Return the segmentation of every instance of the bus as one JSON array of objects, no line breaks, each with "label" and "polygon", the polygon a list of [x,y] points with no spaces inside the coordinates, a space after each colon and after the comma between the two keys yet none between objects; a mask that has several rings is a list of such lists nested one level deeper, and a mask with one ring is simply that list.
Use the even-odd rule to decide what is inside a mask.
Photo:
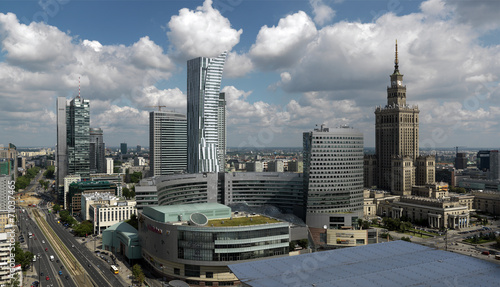
[{"label": "bus", "polygon": [[115,265],[111,265],[110,270],[112,272],[115,274],[119,274],[119,270],[118,269]]}]

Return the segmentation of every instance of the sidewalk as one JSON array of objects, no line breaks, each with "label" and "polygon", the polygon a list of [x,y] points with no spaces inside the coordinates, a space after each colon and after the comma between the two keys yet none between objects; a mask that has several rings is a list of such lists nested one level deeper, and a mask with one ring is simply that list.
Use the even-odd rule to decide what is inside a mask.
[{"label": "sidewalk", "polygon": [[39,281],[39,276],[37,268],[38,268],[37,262],[32,262],[32,266],[34,267],[30,267],[26,272],[23,272],[23,279],[22,286],[32,286],[32,283],[35,281]]}]

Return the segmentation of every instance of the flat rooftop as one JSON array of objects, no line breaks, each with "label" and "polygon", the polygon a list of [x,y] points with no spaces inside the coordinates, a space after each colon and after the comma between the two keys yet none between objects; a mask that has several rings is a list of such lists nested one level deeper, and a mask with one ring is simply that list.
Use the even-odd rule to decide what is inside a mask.
[{"label": "flat rooftop", "polygon": [[287,257],[282,257],[229,265],[228,266],[241,282],[253,287],[268,287],[311,286],[320,287],[343,286],[440,286],[498,286],[500,279],[500,265],[473,257],[431,248],[416,244],[403,241],[396,241],[385,243],[371,244],[363,246],[346,248]]},{"label": "flat rooftop", "polygon": [[255,225],[282,222],[275,219],[260,215],[252,216],[247,217],[245,216],[228,218],[224,219],[215,219],[209,220],[206,226],[209,227],[215,227],[219,227],[244,226]]}]

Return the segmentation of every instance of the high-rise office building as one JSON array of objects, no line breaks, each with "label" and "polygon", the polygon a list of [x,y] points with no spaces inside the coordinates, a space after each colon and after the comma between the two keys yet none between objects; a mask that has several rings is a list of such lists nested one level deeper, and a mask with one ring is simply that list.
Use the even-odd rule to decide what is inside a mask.
[{"label": "high-rise office building", "polygon": [[188,151],[187,170],[189,173],[212,172],[217,172],[222,169],[220,165],[219,146],[220,141],[219,126],[222,122],[219,118],[220,90],[224,63],[226,58],[227,51],[214,58],[198,57],[187,62],[187,114],[188,136]]},{"label": "high-rise office building", "polygon": [[121,143],[120,146],[120,150],[122,155],[127,154],[128,149],[127,147],[127,143]]},{"label": "high-rise office building", "polygon": [[187,163],[187,123],[186,116],[180,113],[172,112],[154,111],[150,113],[150,163],[151,175],[156,176],[185,172]]},{"label": "high-rise office building", "polygon": [[68,174],[80,175],[84,179],[89,178],[90,174],[90,124],[90,108],[89,101],[78,96],[71,100],[66,110],[67,146]]},{"label": "high-rise office building", "polygon": [[77,175],[84,179],[88,179],[90,175],[90,111],[89,100],[85,100],[79,95],[68,103],[65,97],[57,97],[57,146],[56,159],[57,169],[56,178],[59,191],[58,200],[60,204],[64,204],[63,200],[64,196],[64,178],[68,175]]},{"label": "high-rise office building", "polygon": [[142,148],[141,145],[137,145],[136,150],[137,153],[140,153]]},{"label": "high-rise office building", "polygon": [[[488,150],[479,150],[476,157],[477,164],[477,168],[482,171],[486,171],[490,170],[490,151]],[[455,164],[455,168],[458,169],[460,168]],[[457,153],[457,158],[459,157],[459,153]],[[463,167],[461,168],[463,169],[467,166]],[[458,161],[456,160],[455,160],[456,162]]]},{"label": "high-rise office building", "polygon": [[105,152],[105,145],[103,141],[103,133],[102,129],[98,128],[90,128],[90,173],[106,173]]},{"label": "high-rise office building", "polygon": [[477,168],[485,172],[489,172],[488,173],[487,179],[500,179],[499,152],[498,150],[480,150],[477,154]]},{"label": "high-rise office building", "polygon": [[224,171],[225,167],[226,144],[226,106],[225,93],[220,93],[219,96],[218,119],[218,133],[219,137],[218,144],[218,157],[219,165],[222,171]]},{"label": "high-rise office building", "polygon": [[376,123],[375,122],[376,133],[375,137],[376,151],[375,155],[366,155],[365,160],[365,187],[377,186],[382,189],[391,190],[394,194],[403,195],[410,195],[412,187],[416,184],[423,184],[432,183],[435,177],[435,158],[431,156],[419,157],[419,110],[417,106],[409,106],[406,102],[406,87],[403,83],[403,76],[399,71],[399,64],[397,46],[396,41],[395,52],[395,60],[394,73],[390,75],[391,85],[387,87],[387,104],[383,107],[377,107],[375,111]]},{"label": "high-rise office building", "polygon": [[0,146],[0,175],[9,175],[14,181],[17,177],[18,169],[18,154],[17,149],[15,145],[11,143],[6,147]]},{"label": "high-rise office building", "polygon": [[114,162],[112,158],[106,158],[106,173],[109,174],[113,174],[114,172]]},{"label": "high-rise office building", "polygon": [[326,128],[322,125],[319,129],[303,133],[303,159],[304,187],[307,199],[306,212],[306,222],[309,227],[316,228],[331,228],[336,229],[345,226],[357,226],[357,220],[363,216],[363,134],[349,127],[330,129]]},{"label": "high-rise office building", "polygon": [[65,97],[58,97],[56,102],[57,116],[57,136],[56,159],[56,174],[57,186],[60,190],[64,183],[64,178],[68,175],[67,140],[67,124],[66,120],[67,112],[66,113],[67,105],[67,101]]},{"label": "high-rise office building", "polygon": [[[467,155],[466,153],[456,153],[455,162],[455,163],[454,167],[457,169],[466,169],[468,160]],[[488,154],[488,162],[489,160],[489,152]]]},{"label": "high-rise office building", "polygon": [[4,175],[0,174],[0,213],[12,211],[14,210],[10,209],[9,211],[9,206],[13,205],[8,203],[11,202],[14,183],[15,183],[13,179],[8,175]]}]

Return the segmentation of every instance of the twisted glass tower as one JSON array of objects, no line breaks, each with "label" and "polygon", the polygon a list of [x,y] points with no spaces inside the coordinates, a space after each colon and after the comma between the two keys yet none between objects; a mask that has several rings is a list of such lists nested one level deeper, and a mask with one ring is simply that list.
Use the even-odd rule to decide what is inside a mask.
[{"label": "twisted glass tower", "polygon": [[187,169],[188,173],[217,172],[221,170],[220,160],[218,147],[220,134],[218,130],[220,125],[219,100],[220,88],[223,70],[227,52],[224,52],[215,58],[198,57],[187,62],[187,114],[188,136],[188,152]]}]

